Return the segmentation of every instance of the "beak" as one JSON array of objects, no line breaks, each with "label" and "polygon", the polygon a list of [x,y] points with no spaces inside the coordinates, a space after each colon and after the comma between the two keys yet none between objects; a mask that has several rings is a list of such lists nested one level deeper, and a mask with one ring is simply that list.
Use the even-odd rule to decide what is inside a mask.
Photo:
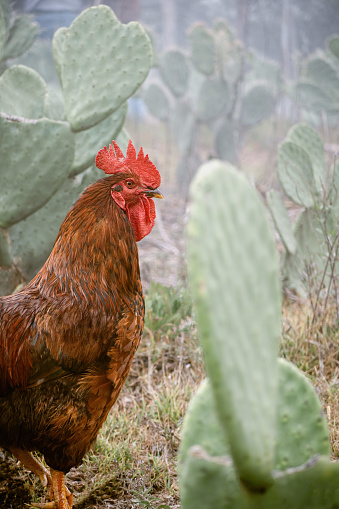
[{"label": "beak", "polygon": [[163,196],[158,189],[153,189],[155,190],[145,190],[144,193],[148,198],[153,198],[153,197],[162,199],[163,197]]}]

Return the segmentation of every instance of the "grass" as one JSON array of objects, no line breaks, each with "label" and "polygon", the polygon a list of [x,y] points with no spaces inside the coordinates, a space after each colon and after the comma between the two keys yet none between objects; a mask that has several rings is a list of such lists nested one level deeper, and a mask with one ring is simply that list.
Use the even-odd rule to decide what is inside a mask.
[{"label": "grass", "polygon": [[286,358],[295,364],[300,370],[306,374],[313,384],[322,403],[324,413],[327,417],[331,441],[333,458],[339,459],[339,336],[339,329],[336,315],[337,311],[334,304],[327,309],[326,321],[321,313],[315,318],[311,307],[306,301],[302,304],[294,301],[286,301],[283,308],[283,331],[280,352],[281,356]]},{"label": "grass", "polygon": [[152,284],[146,299],[146,319],[143,340],[134,360],[130,374],[119,398],[112,410],[99,435],[94,450],[85,457],[82,466],[68,474],[68,483],[76,498],[76,508],[99,508],[107,507],[107,500],[114,500],[115,507],[130,508],[170,509],[180,507],[176,470],[176,460],[180,439],[180,429],[188,404],[194,392],[204,377],[203,363],[195,326],[191,316],[191,303],[188,293],[183,289],[173,290],[158,284]]},{"label": "grass", "polygon": [[[188,292],[184,288],[172,289],[152,283],[146,298],[146,325],[142,343],[135,357],[130,374],[119,398],[109,415],[91,452],[86,455],[81,466],[67,474],[67,484],[75,495],[75,509],[101,509],[105,508],[126,509],[148,508],[153,509],[180,509],[180,503],[176,470],[176,461],[180,439],[180,431],[188,403],[204,376],[204,367]],[[286,300],[283,305],[281,355],[296,364],[312,381],[320,398],[328,420],[333,454],[333,458],[339,458],[339,330],[335,325],[335,309],[327,321],[328,325],[324,328],[322,316],[317,320],[312,320],[312,308],[305,303]],[[7,459],[7,467],[12,468],[11,481],[16,474],[21,481],[21,486],[12,485],[7,489],[22,489],[22,505],[16,499],[16,508],[28,507],[27,501],[39,501],[44,492],[34,476],[23,469],[18,470],[14,460]],[[12,506],[2,503],[4,509]]]}]

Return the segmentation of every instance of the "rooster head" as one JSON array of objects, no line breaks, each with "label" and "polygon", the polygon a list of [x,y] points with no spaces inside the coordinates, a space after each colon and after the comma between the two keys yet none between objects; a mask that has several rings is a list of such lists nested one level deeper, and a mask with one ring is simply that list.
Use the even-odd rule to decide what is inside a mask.
[{"label": "rooster head", "polygon": [[137,156],[136,151],[130,139],[125,156],[115,141],[110,144],[108,149],[105,147],[99,151],[96,157],[96,166],[107,174],[114,174],[116,177],[121,176],[121,180],[116,179],[111,188],[111,193],[112,197],[119,207],[124,210],[129,218],[134,230],[137,242],[144,237],[152,230],[156,216],[154,203],[152,198],[163,198],[158,189],[161,182],[161,177],[156,167],[149,159],[148,155],[144,156],[143,150],[141,147]]}]

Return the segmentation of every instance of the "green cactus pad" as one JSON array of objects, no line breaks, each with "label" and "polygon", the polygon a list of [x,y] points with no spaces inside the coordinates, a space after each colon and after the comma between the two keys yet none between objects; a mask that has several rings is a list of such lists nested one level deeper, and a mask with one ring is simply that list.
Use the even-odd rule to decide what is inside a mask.
[{"label": "green cactus pad", "polygon": [[57,120],[66,121],[65,117],[63,96],[61,90],[57,86],[50,85],[48,88],[48,92],[45,97],[44,106],[44,116],[52,120]]},{"label": "green cactus pad", "polygon": [[214,33],[216,44],[216,48],[218,68],[221,72],[223,78],[233,85],[238,81],[242,71],[243,51],[240,41],[236,39],[234,35],[226,23],[222,19],[215,24]]},{"label": "green cactus pad", "polygon": [[193,141],[194,132],[195,124],[195,118],[193,113],[190,107],[187,103],[183,101],[179,101],[174,107],[171,112],[170,120],[173,133],[180,151],[185,154],[188,154]]},{"label": "green cactus pad", "polygon": [[0,78],[0,111],[10,115],[24,117],[30,119],[37,119],[43,117],[44,113],[44,104],[47,93],[47,88],[46,84],[39,74],[34,70],[22,65],[13,66],[6,70]]},{"label": "green cactus pad", "polygon": [[179,50],[170,50],[165,53],[160,60],[159,69],[162,78],[173,94],[177,97],[181,97],[187,91],[190,69],[185,54]]},{"label": "green cactus pad", "polygon": [[70,176],[75,176],[89,167],[94,164],[95,156],[99,149],[108,144],[118,135],[124,123],[127,112],[127,102],[108,117],[93,127],[75,134],[75,151],[73,163],[70,173]]},{"label": "green cactus pad", "polygon": [[[209,381],[204,381],[191,401],[183,424],[178,467],[180,490],[183,509],[212,509],[267,508],[274,509],[311,507],[316,509],[319,502],[319,494],[311,505],[302,504],[298,496],[299,490],[295,491],[291,489],[300,478],[307,477],[308,468],[314,468],[314,472],[309,478],[313,481],[302,489],[302,500],[312,500],[307,491],[313,491],[313,497],[319,491],[326,501],[326,493],[333,495],[335,491],[334,472],[338,474],[339,464],[335,466],[329,481],[324,484],[324,473],[328,471],[330,450],[327,424],[322,412],[321,404],[311,384],[297,368],[283,359],[278,359],[279,381],[276,405],[277,417],[277,432],[275,450],[274,473],[275,480],[273,486],[263,493],[246,491],[240,483],[230,455],[231,450],[219,421],[212,387]],[[319,455],[323,457],[318,464],[315,458]],[[329,509],[335,506],[329,505],[321,506]],[[319,474],[322,479],[316,479]]]},{"label": "green cactus pad", "polygon": [[61,72],[65,106],[66,116],[75,131],[86,129],[101,121],[122,105],[136,90],[144,81],[149,71],[152,61],[152,50],[149,38],[139,23],[135,22],[124,25],[120,23],[110,8],[104,5],[100,5],[86,10],[77,17],[70,27],[63,48]]},{"label": "green cactus pad", "polygon": [[22,277],[19,271],[16,267],[0,267],[0,296],[10,295],[22,281]]},{"label": "green cactus pad", "polygon": [[2,53],[3,49],[6,39],[6,26],[4,17],[1,5],[0,6],[0,60],[3,58]]},{"label": "green cactus pad", "polygon": [[215,140],[215,144],[216,152],[219,158],[223,160],[227,161],[231,163],[235,163],[237,158],[235,142],[234,135],[234,125],[230,122],[225,121],[219,128],[216,134]]},{"label": "green cactus pad", "polygon": [[323,142],[316,130],[306,124],[295,124],[289,131],[287,135],[287,139],[302,148],[308,155],[311,161],[315,183],[315,188],[319,193],[324,189],[326,182],[326,172],[325,155]]},{"label": "green cactus pad", "polygon": [[39,25],[32,21],[32,16],[24,14],[16,17],[10,29],[9,34],[2,52],[1,57],[2,59],[17,58],[30,48],[39,32]]},{"label": "green cactus pad", "polygon": [[64,47],[67,36],[69,29],[65,27],[60,27],[54,34],[52,42],[52,48],[53,58],[60,83],[62,83],[62,66]]},{"label": "green cactus pad", "polygon": [[328,45],[329,49],[334,56],[338,59],[339,59],[339,38],[338,36],[334,36],[333,38],[332,36],[328,42]]},{"label": "green cactus pad", "polygon": [[200,23],[193,26],[188,35],[191,49],[191,53],[190,58],[196,70],[208,76],[214,74],[216,63],[216,46],[213,32]]},{"label": "green cactus pad", "polygon": [[312,207],[315,203],[315,197],[316,191],[314,179],[312,163],[308,154],[303,148],[290,141],[286,141],[281,143],[278,149],[278,177],[286,195],[297,204],[307,207]]},{"label": "green cactus pad", "polygon": [[68,123],[52,121],[48,119],[33,120],[26,122],[8,119],[0,115],[0,158],[2,166],[8,170],[0,173],[0,187],[1,191],[0,204],[0,227],[7,227],[23,219],[42,206],[61,185],[70,170],[74,155],[74,136]]},{"label": "green cactus pad", "polygon": [[210,120],[218,116],[225,110],[225,113],[230,104],[230,92],[228,83],[220,78],[218,77],[205,80],[201,87],[196,106],[196,113],[199,120],[206,121]]},{"label": "green cactus pad", "polygon": [[104,175],[100,170],[94,169],[76,177],[78,179],[66,179],[64,183],[46,204],[26,219],[14,225],[8,229],[11,240],[11,251],[15,263],[20,269],[25,279],[29,281],[38,271],[45,262],[49,255],[52,249],[60,227],[67,213],[85,187]]},{"label": "green cactus pad", "polygon": [[296,85],[296,97],[299,102],[304,109],[313,111],[316,113],[321,113],[322,110],[327,112],[335,110],[335,106],[333,102],[328,93],[315,84],[302,80]]},{"label": "green cactus pad", "polygon": [[282,242],[289,253],[294,254],[296,250],[296,241],[288,215],[286,209],[278,191],[273,189],[268,192],[266,196],[269,209],[276,228],[278,232]]},{"label": "green cactus pad", "polygon": [[233,457],[240,476],[247,485],[265,489],[272,481],[275,432],[275,404],[277,381],[277,357],[280,334],[281,300],[281,289],[279,283],[279,263],[272,232],[266,214],[265,208],[259,197],[246,178],[230,165],[217,161],[211,161],[201,167],[191,187],[191,216],[187,226],[187,246],[192,293],[196,308],[199,335],[204,349],[207,369],[213,385],[219,418],[229,439]]},{"label": "green cactus pad", "polygon": [[281,71],[279,63],[277,61],[269,59],[262,57],[255,53],[249,55],[251,67],[250,71],[246,75],[246,80],[250,81],[257,80],[261,80],[271,85],[277,85],[281,77]]},{"label": "green cactus pad", "polygon": [[307,79],[317,86],[322,90],[326,91],[330,98],[337,103],[337,108],[339,108],[339,77],[335,69],[327,59],[319,57],[309,59],[306,66],[306,75]]},{"label": "green cactus pad", "polygon": [[272,113],[275,105],[275,98],[269,85],[264,83],[250,85],[243,98],[241,112],[241,120],[244,125],[253,125],[262,121],[266,117]]},{"label": "green cactus pad", "polygon": [[7,267],[7,268],[12,266],[12,259],[9,246],[10,242],[9,236],[6,231],[5,229],[0,228],[0,267],[3,266]]},{"label": "green cactus pad", "polygon": [[164,121],[168,120],[170,109],[168,98],[164,92],[163,88],[156,84],[151,84],[146,90],[143,96],[146,105],[149,111],[152,115],[160,120]]},{"label": "green cactus pad", "polygon": [[[316,282],[320,283],[323,279],[323,274],[326,262],[328,249],[325,237],[323,233],[327,223],[328,234],[331,238],[332,221],[337,223],[338,218],[327,214],[325,210],[306,209],[300,215],[294,227],[294,233],[297,243],[297,248],[294,256],[286,255],[283,271],[287,286],[296,291],[303,296],[309,295],[309,291],[314,289]],[[328,288],[328,274],[324,279],[323,284]],[[337,232],[337,227],[332,230],[333,239]],[[339,270],[339,263],[337,263],[337,274]],[[326,273],[329,274],[329,268]]]}]

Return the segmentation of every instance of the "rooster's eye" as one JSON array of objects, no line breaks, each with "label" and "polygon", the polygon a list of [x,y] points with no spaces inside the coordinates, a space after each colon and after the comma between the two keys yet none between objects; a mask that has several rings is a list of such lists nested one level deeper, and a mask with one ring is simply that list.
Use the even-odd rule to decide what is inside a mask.
[{"label": "rooster's eye", "polygon": [[135,184],[134,185],[134,181],[130,180],[127,180],[125,183],[128,188],[133,188]]}]

